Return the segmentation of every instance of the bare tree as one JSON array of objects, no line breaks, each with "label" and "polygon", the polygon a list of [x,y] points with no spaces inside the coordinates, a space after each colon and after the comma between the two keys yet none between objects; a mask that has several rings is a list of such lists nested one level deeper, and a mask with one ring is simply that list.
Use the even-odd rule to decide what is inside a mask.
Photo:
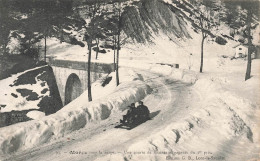
[{"label": "bare tree", "polygon": [[121,0],[119,0],[117,3],[116,7],[115,5],[115,10],[116,26],[115,38],[116,50],[117,51],[116,54],[116,82],[117,86],[118,86],[120,82],[119,77],[119,58],[121,46],[123,45],[128,38],[129,37],[127,37],[123,39],[121,36],[122,31],[123,29],[122,18],[122,14],[124,10],[123,9],[125,8],[126,4],[122,3]]},{"label": "bare tree", "polygon": [[[84,28],[85,33],[85,37],[84,38],[87,43],[88,49],[88,86],[87,84],[88,90],[88,100],[91,101],[92,101],[91,82],[91,58],[93,42],[95,40],[98,38],[99,31],[96,29],[99,23],[97,17],[101,15],[102,11],[101,5],[102,7],[103,3],[100,1],[102,0],[98,0],[94,2],[86,2],[85,6],[83,8],[85,9],[78,12],[81,18],[85,20],[87,19],[91,21],[90,22],[85,24],[83,28]],[[81,7],[82,9],[82,6]]]}]

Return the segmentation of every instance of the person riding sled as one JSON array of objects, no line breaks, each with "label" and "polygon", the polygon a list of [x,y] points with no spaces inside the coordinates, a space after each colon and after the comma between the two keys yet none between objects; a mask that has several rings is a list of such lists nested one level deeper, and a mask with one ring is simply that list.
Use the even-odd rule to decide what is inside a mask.
[{"label": "person riding sled", "polygon": [[147,106],[143,105],[143,103],[142,101],[138,101],[139,104],[136,109],[135,104],[136,103],[132,103],[129,107],[128,105],[129,108],[126,114],[127,115],[123,115],[123,119],[119,121],[121,122],[120,123],[124,124],[133,125],[137,125],[141,123],[145,122],[145,121],[150,119],[149,114],[150,116],[150,112]]},{"label": "person riding sled", "polygon": [[135,107],[135,103],[131,103],[130,107],[129,105],[128,107],[129,107],[127,112],[126,115],[123,115],[123,119],[119,121],[121,122],[119,123],[127,123],[125,122],[129,123],[133,123],[134,119],[135,114],[136,116],[135,112],[136,108]]},{"label": "person riding sled", "polygon": [[147,106],[144,105],[142,101],[139,101],[138,103],[139,105],[137,107],[138,118],[138,122],[143,122],[150,119],[150,112]]}]

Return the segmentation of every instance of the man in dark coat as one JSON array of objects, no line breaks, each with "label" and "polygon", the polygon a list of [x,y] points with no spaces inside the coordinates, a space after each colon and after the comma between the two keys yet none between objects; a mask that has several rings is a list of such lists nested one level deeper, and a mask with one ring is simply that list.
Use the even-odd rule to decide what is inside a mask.
[{"label": "man in dark coat", "polygon": [[123,115],[123,120],[120,120],[120,123],[125,123],[127,120],[128,123],[132,123],[134,118],[136,108],[135,107],[135,103],[132,103],[129,107],[128,105],[129,108],[126,114],[127,115]]},{"label": "man in dark coat", "polygon": [[150,116],[150,112],[147,106],[143,105],[143,102],[141,101],[137,102],[140,104],[137,106],[137,110],[139,122],[142,122],[147,120],[150,119],[149,114]]}]

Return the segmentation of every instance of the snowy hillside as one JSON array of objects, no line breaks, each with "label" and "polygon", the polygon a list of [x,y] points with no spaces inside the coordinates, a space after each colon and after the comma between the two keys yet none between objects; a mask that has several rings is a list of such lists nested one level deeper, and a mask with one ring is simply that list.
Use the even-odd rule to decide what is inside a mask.
[{"label": "snowy hillside", "polygon": [[48,115],[54,113],[59,110],[62,106],[61,100],[58,94],[58,89],[52,70],[49,66],[43,66],[30,69],[25,71],[17,74],[15,74],[8,78],[0,80],[0,85],[1,89],[5,89],[6,90],[1,90],[0,95],[0,99],[1,105],[0,112],[1,120],[0,127],[5,126],[20,122],[26,121],[31,119],[26,114],[31,111],[41,111],[44,115]]}]

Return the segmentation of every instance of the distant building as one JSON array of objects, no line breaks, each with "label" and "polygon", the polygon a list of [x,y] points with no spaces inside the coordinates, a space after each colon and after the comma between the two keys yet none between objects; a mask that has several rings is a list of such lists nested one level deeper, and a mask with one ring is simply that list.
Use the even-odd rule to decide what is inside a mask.
[{"label": "distant building", "polygon": [[237,58],[242,58],[247,56],[248,52],[248,46],[240,44],[237,45],[232,48],[235,48],[235,53],[234,57]]},{"label": "distant building", "polygon": [[[248,45],[239,44],[233,47],[234,49],[235,47],[235,53],[234,57],[237,58],[242,58],[247,57],[248,53]],[[260,46],[258,45],[253,45],[251,48],[252,52],[251,57],[253,59],[260,59]]]}]

